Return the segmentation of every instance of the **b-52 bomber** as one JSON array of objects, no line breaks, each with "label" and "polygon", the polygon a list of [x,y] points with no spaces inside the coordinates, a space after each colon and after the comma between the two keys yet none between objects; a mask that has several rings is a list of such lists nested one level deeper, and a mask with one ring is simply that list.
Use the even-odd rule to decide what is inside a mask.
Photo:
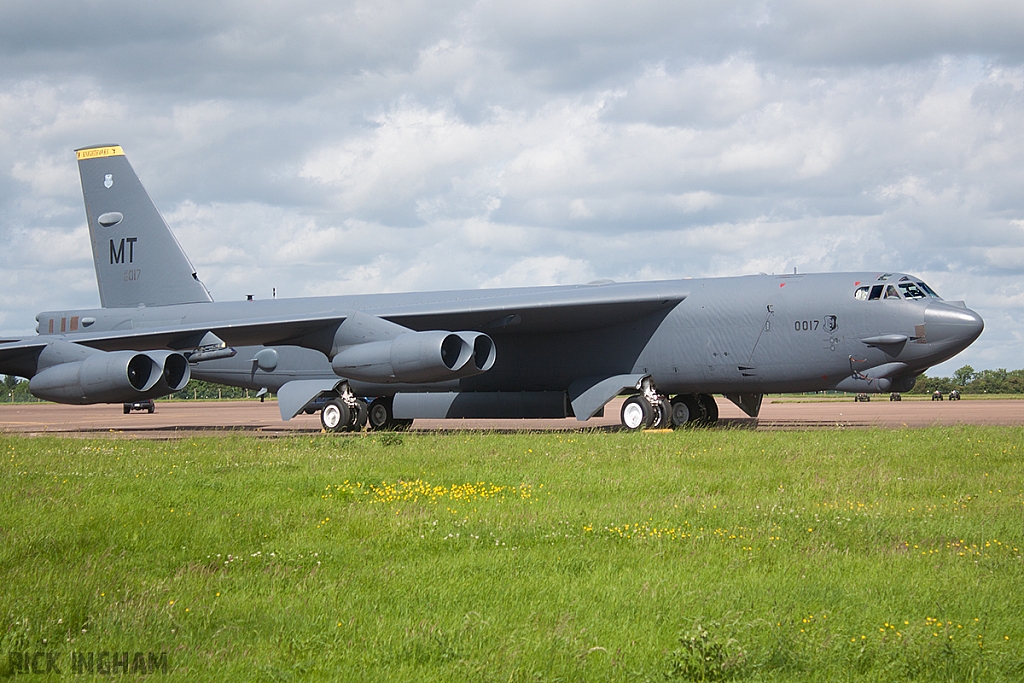
[{"label": "b-52 bomber", "polygon": [[621,409],[622,424],[629,430],[715,423],[718,411],[713,395],[723,395],[755,418],[765,393],[834,390],[871,393],[910,390],[919,374],[965,349],[983,332],[983,318],[960,302],[943,301],[920,277],[894,272],[765,275],[704,279],[214,302],[118,145],[100,145],[76,150],[100,295],[100,308],[41,312],[37,317],[37,336],[0,342],[0,372],[30,378],[29,389],[39,398],[66,404],[123,403],[159,397],[181,390],[192,377],[277,393],[282,419],[318,409],[327,431],[400,426],[415,418],[592,418],[616,395],[629,394]]}]

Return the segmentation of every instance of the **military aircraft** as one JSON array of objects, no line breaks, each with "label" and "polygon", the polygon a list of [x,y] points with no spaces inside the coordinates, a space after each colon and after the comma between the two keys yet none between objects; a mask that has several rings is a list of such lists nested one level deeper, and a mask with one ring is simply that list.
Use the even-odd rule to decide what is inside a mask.
[{"label": "military aircraft", "polygon": [[894,272],[770,275],[664,281],[214,302],[117,144],[76,149],[100,295],[100,309],[46,311],[37,316],[37,337],[0,342],[0,372],[30,378],[29,390],[39,398],[68,404],[121,403],[166,395],[182,389],[192,376],[227,384],[276,391],[283,420],[318,408],[325,430],[385,428],[428,417],[575,417],[582,422],[600,413],[613,397],[629,393],[621,409],[622,424],[631,429],[715,423],[718,409],[712,394],[724,395],[749,415],[757,416],[764,393],[839,390],[854,392],[908,391],[926,368],[955,356],[982,334],[983,320],[961,302],[943,301],[920,277]]}]

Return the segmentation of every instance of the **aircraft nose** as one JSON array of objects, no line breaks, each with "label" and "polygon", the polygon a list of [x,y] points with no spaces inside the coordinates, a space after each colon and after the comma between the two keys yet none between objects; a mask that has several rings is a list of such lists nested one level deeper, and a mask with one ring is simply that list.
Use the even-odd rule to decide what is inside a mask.
[{"label": "aircraft nose", "polygon": [[979,314],[968,308],[954,305],[944,302],[931,302],[924,312],[925,332],[927,343],[952,343],[964,349],[980,336],[984,328],[984,322]]}]

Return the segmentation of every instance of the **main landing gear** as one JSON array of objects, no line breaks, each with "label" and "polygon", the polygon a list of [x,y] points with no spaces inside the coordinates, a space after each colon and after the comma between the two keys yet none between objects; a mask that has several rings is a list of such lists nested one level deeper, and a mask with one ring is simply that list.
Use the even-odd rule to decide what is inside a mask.
[{"label": "main landing gear", "polygon": [[623,426],[630,430],[638,430],[642,429],[715,426],[718,419],[718,408],[713,396],[706,394],[680,394],[670,399],[658,393],[653,384],[646,379],[641,386],[641,393],[628,397],[622,406],[621,417]]},{"label": "main landing gear", "polygon": [[327,400],[320,412],[321,423],[324,430],[329,432],[348,431],[359,431],[367,424],[368,410],[365,402],[355,397],[351,392],[346,390],[341,395]]},{"label": "main landing gear", "polygon": [[409,419],[396,419],[393,415],[393,397],[381,397],[376,399],[370,404],[369,411],[369,425],[372,430],[379,431],[389,430],[394,431],[403,431],[409,429],[412,424],[413,420]]},{"label": "main landing gear", "polygon": [[354,396],[346,386],[341,389],[339,394],[312,402],[306,409],[307,414],[314,412],[317,405],[322,405],[320,412],[321,425],[326,432],[361,431],[365,425],[375,431],[400,431],[410,429],[413,419],[395,419],[393,413],[393,397],[379,397],[367,406],[365,401]]}]

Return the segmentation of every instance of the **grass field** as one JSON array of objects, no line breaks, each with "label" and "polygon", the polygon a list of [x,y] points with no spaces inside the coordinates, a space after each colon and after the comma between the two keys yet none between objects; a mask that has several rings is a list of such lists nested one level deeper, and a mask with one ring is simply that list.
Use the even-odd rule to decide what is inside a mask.
[{"label": "grass field", "polygon": [[672,433],[385,434],[268,440],[224,438],[164,442],[3,437],[0,475],[1,674],[13,675],[38,652],[49,653],[62,678],[71,677],[73,655],[129,652],[119,664],[140,679],[135,653],[167,655],[167,672],[157,666],[152,680],[666,681],[679,680],[851,681],[1016,681],[1024,679],[1024,430],[1016,428],[951,428],[947,429],[789,432],[683,431]]}]

